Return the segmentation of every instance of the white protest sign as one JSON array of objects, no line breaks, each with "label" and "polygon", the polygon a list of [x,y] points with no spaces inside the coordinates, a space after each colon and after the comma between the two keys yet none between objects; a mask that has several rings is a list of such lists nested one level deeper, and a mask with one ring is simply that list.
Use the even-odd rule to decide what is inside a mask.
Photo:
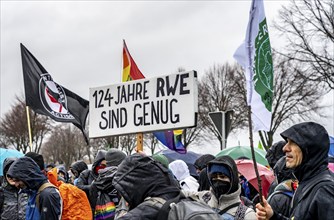
[{"label": "white protest sign", "polygon": [[197,75],[196,71],[186,72],[146,79],[131,81],[119,84],[112,85],[94,88],[90,88],[89,107],[89,137],[92,138],[117,135],[163,130],[177,129],[196,126],[196,117],[198,109]]}]

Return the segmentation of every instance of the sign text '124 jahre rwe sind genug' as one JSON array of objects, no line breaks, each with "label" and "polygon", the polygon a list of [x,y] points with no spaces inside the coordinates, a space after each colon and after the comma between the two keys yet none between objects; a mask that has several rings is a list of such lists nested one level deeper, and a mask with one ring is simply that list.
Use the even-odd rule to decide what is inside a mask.
[{"label": "sign text '124 jahre rwe sind genug'", "polygon": [[196,126],[196,119],[198,108],[197,75],[195,71],[186,72],[168,75],[147,79],[136,80],[118,84],[94,88],[90,88],[89,125],[89,137],[92,138],[117,135],[163,130],[176,129]]}]

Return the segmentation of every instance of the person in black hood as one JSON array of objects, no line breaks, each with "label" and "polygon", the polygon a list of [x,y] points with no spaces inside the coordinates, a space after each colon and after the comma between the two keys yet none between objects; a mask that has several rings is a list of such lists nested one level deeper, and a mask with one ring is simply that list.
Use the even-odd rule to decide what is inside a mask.
[{"label": "person in black hood", "polygon": [[198,191],[210,190],[210,185],[208,180],[206,168],[208,162],[216,158],[214,156],[210,154],[205,154],[201,156],[195,161],[194,165],[196,169],[196,171],[199,175],[198,180],[199,186]]},{"label": "person in black hood", "polygon": [[[118,195],[117,191],[112,184],[113,178],[117,170],[118,165],[123,161],[126,156],[126,154],[121,151],[117,149],[111,149],[107,151],[105,158],[106,160],[106,168],[99,171],[99,175],[97,179],[93,182],[90,191],[90,196],[89,196],[93,213],[93,216],[104,214],[106,216],[111,216],[107,219],[113,219],[115,215],[115,206],[117,206],[120,200],[120,196]],[[95,210],[97,204],[99,206],[100,210]],[[101,209],[100,206],[109,206],[109,207]]]},{"label": "person in black hood", "polygon": [[[307,220],[316,219],[326,220],[333,219],[334,213],[334,178],[333,173],[328,170],[329,137],[325,128],[319,124],[312,122],[304,122],[293,126],[281,133],[281,135],[287,142],[283,149],[286,156],[286,167],[292,170],[294,175],[299,182],[299,185],[296,191],[291,205],[290,218],[298,220],[299,219]],[[256,206],[258,219],[284,219],[275,210],[274,211],[264,198],[264,207],[259,202]]]},{"label": "person in black hood", "polygon": [[58,180],[63,181],[65,183],[69,183],[70,179],[68,172],[67,173],[66,169],[64,165],[59,165],[55,168],[57,168]]},{"label": "person in black hood", "polygon": [[28,198],[27,194],[23,193],[19,193],[19,189],[15,187],[16,186],[10,184],[9,180],[6,176],[8,170],[11,165],[17,158],[6,158],[3,163],[3,171],[4,179],[0,189],[0,198],[1,202],[0,207],[0,219],[3,220],[13,220],[11,219],[20,220],[25,220],[26,209],[27,201],[28,203]]},{"label": "person in black hood", "polygon": [[89,193],[91,185],[91,184],[98,176],[98,172],[100,169],[104,169],[106,167],[106,163],[105,159],[106,151],[104,150],[99,150],[97,153],[92,166],[92,170],[85,170],[82,172],[80,174],[77,181],[76,186],[86,192],[87,197],[89,197]]},{"label": "person in black hood", "polygon": [[37,219],[42,220],[46,219],[51,220],[58,220],[61,218],[62,210],[62,199],[60,194],[58,190],[54,187],[48,187],[43,189],[39,194],[39,202],[36,201],[37,193],[42,185],[48,182],[47,178],[33,159],[25,156],[20,158],[13,162],[9,169],[7,173],[7,177],[14,183],[16,187],[21,189],[21,190],[29,195],[28,203],[26,211],[26,220],[33,220]]},{"label": "person in black hood", "polygon": [[77,183],[79,176],[83,171],[88,169],[88,167],[86,163],[82,160],[80,160],[75,162],[71,165],[70,170],[72,174],[73,174],[75,178],[73,182],[74,185],[77,185]]},{"label": "person in black hood", "polygon": [[[266,158],[271,168],[274,169],[275,166],[279,159],[280,160],[283,156],[284,158],[285,152],[284,154],[283,149],[284,145],[285,147],[286,141],[281,141],[274,143],[268,150],[266,154]],[[273,192],[275,188],[281,181],[273,181],[270,186],[269,189],[268,195],[271,195]],[[282,176],[281,174],[280,176]],[[276,177],[277,179],[277,176]]]},{"label": "person in black hood", "polygon": [[134,154],[125,158],[118,168],[113,180],[113,185],[129,205],[129,212],[117,219],[120,220],[145,220],[149,219],[152,220],[156,219],[163,204],[160,199],[167,200],[177,197],[180,193],[180,189],[176,184],[167,168],[152,158],[138,154]]},{"label": "person in black hood", "polygon": [[199,193],[199,199],[207,204],[223,217],[223,219],[228,218],[239,219],[238,214],[243,210],[245,220],[255,219],[255,214],[254,210],[245,206],[241,204],[240,196],[241,192],[241,187],[239,183],[238,170],[235,161],[229,156],[224,155],[216,158],[208,163],[207,168],[207,173],[209,181],[211,188],[209,192],[203,191]]}]

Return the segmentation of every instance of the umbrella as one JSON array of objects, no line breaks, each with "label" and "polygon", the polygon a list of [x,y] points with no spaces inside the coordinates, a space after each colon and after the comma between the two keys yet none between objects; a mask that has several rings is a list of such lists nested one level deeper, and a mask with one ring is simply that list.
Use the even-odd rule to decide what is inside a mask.
[{"label": "umbrella", "polygon": [[12,149],[10,149],[0,148],[0,176],[3,176],[3,163],[6,158],[11,157],[22,157],[24,154],[16,150]]},{"label": "umbrella", "polygon": [[161,154],[167,157],[170,163],[171,162],[175,160],[182,160],[187,164],[191,175],[194,176],[198,176],[197,172],[196,174],[196,169],[194,166],[195,161],[202,155],[191,151],[187,151],[187,153],[183,154],[181,154],[177,152],[172,150],[166,149],[167,150],[163,150],[155,154]]},{"label": "umbrella", "polygon": [[332,136],[328,137],[330,138],[330,148],[328,154],[330,157],[334,157],[334,137],[330,137]]},{"label": "umbrella", "polygon": [[[251,160],[241,159],[243,160],[235,160],[239,173],[241,173],[256,190],[259,191],[257,179],[254,168],[253,161]],[[257,164],[258,171],[262,181],[261,183],[262,185],[262,191],[264,196],[267,197],[268,195],[269,188],[272,182],[274,181],[275,177],[272,171],[270,170],[266,167],[258,163]]]},{"label": "umbrella", "polygon": [[[233,147],[230,147],[223,150],[215,156],[217,157],[225,155],[227,155],[234,159],[234,160],[239,159],[243,157],[247,157],[248,159],[252,159],[251,148],[247,146],[237,146]],[[269,166],[268,162],[266,159],[266,152],[263,150],[256,148],[254,148],[256,161],[261,164],[265,166]]]}]

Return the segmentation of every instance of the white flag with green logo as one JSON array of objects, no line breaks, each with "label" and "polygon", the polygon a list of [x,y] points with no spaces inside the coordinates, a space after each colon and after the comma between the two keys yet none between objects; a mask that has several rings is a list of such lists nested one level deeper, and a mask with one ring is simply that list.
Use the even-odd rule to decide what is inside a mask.
[{"label": "white flag with green logo", "polygon": [[266,131],[270,131],[271,119],[271,113],[273,94],[273,73],[272,56],[268,30],[264,9],[263,0],[253,0],[250,12],[249,22],[247,28],[246,38],[243,44],[235,52],[234,57],[240,65],[242,65],[245,71],[247,88],[247,100],[249,106],[250,104],[252,111],[253,130],[257,131],[261,130]]}]

